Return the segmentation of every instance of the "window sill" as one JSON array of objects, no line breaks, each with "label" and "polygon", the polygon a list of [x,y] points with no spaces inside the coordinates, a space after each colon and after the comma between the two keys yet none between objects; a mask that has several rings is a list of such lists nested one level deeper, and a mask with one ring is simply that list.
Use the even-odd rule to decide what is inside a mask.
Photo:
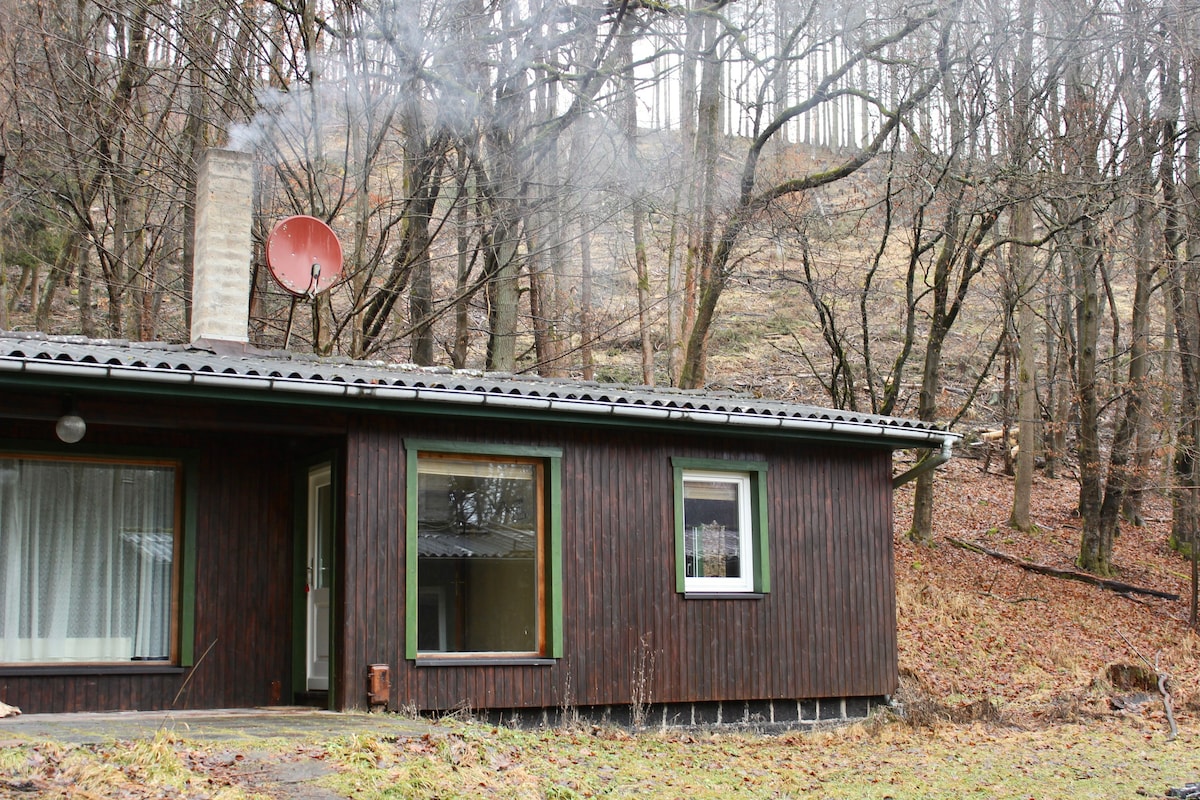
[{"label": "window sill", "polygon": [[414,661],[414,667],[445,667],[510,666],[550,666],[556,664],[558,660],[551,658],[520,656],[511,657],[493,656],[483,656],[479,657],[467,656],[462,657],[448,656],[418,656]]},{"label": "window sill", "polygon": [[135,675],[169,675],[186,673],[188,668],[168,664],[141,662],[140,663],[102,664],[9,665],[0,665],[0,677],[75,676]]},{"label": "window sill", "polygon": [[683,596],[685,600],[708,600],[729,599],[760,600],[767,598],[767,593],[755,592],[741,592],[734,591],[730,592],[684,592]]}]

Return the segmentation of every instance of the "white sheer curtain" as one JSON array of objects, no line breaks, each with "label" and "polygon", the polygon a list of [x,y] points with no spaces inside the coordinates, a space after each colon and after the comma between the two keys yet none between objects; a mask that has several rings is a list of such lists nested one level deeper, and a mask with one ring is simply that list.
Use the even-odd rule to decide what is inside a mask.
[{"label": "white sheer curtain", "polygon": [[166,659],[170,656],[172,588],[175,541],[175,468],[171,466],[0,457],[0,663],[113,662]]}]

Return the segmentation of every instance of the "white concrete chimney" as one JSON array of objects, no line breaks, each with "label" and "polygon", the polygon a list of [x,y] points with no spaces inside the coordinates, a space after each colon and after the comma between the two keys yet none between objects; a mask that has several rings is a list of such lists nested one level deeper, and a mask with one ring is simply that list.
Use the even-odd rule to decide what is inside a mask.
[{"label": "white concrete chimney", "polygon": [[205,153],[198,168],[192,302],[191,341],[212,340],[247,343],[248,325],[252,246],[251,234],[253,185],[253,159],[249,153],[212,149]]}]

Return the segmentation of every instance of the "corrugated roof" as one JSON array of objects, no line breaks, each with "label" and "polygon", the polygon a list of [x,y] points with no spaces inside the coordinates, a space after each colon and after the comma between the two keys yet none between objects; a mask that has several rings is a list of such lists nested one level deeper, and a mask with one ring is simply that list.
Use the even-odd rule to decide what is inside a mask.
[{"label": "corrugated roof", "polygon": [[534,557],[536,533],[531,530],[505,529],[494,528],[490,529],[477,529],[466,532],[455,531],[446,529],[440,530],[418,529],[417,540],[418,556],[429,558],[500,558],[513,559]]},{"label": "corrugated roof", "polygon": [[960,438],[933,424],[914,420],[859,413],[719,392],[654,388],[548,378],[316,356],[285,351],[261,351],[237,343],[205,342],[183,345],[90,339],[78,336],[53,336],[37,333],[0,332],[0,379],[14,374],[174,385],[184,394],[189,385],[252,392],[300,393],[344,400],[420,401],[471,404],[498,409],[540,410],[569,415],[603,415],[646,420],[677,420],[703,424],[802,430],[818,435],[864,438],[899,447],[936,447]]}]

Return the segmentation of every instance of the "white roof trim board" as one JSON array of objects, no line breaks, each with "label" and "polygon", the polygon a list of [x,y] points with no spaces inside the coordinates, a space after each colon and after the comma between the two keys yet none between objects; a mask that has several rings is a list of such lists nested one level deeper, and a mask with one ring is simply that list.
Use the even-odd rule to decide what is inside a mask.
[{"label": "white roof trim board", "polygon": [[895,448],[950,446],[961,437],[930,423],[722,393],[641,387],[495,373],[319,357],[282,351],[260,351],[237,343],[214,342],[174,345],[27,333],[0,332],[0,378],[17,373],[42,377],[126,381],[183,389],[187,386],[254,392],[297,393],[333,399],[447,403],[508,410],[541,411],[567,415],[604,416],[642,421],[670,421],[864,439]]}]

